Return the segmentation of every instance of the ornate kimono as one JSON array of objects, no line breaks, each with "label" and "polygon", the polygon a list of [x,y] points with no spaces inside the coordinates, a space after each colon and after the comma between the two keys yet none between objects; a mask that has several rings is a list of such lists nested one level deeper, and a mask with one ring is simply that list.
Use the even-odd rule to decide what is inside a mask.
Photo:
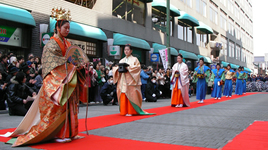
[{"label": "ornate kimono", "polygon": [[[199,66],[194,69],[196,71],[193,73],[197,73],[197,75],[194,75],[193,79],[193,83],[196,83],[196,99],[200,100],[204,100],[206,96],[207,85],[208,79],[209,81],[210,72],[210,68],[204,65],[203,66]],[[204,76],[203,78],[200,76]]]},{"label": "ornate kimono", "polygon": [[240,72],[236,72],[236,76],[237,80],[236,81],[236,85],[235,94],[240,95],[244,94],[243,93],[243,80],[245,76],[245,73],[241,71]]},{"label": "ornate kimono", "polygon": [[232,95],[232,89],[233,91],[232,83],[232,79],[235,74],[235,71],[231,69],[229,71],[228,69],[226,73],[225,74],[225,82],[223,95],[226,96],[227,96],[231,97]]},{"label": "ornate kimono", "polygon": [[141,83],[140,75],[141,69],[140,63],[137,58],[132,56],[122,58],[119,63],[126,63],[130,66],[127,67],[128,72],[123,73],[119,73],[118,70],[119,67],[113,67],[113,73],[114,83],[117,83],[117,94],[120,106],[120,114],[123,115],[129,114],[134,115],[151,115],[151,113],[148,113],[141,109],[142,104]]},{"label": "ornate kimono", "polygon": [[[18,146],[32,144],[46,141],[56,138],[70,138],[75,137],[78,133],[78,104],[79,100],[86,102],[87,100],[87,88],[84,81],[81,73],[75,69],[78,68],[71,63],[66,63],[65,55],[66,49],[71,45],[66,39],[62,40],[56,35],[45,45],[42,57],[43,75],[44,79],[43,84],[32,106],[20,124],[11,136],[13,137],[20,135],[17,139],[13,145],[13,147]],[[78,93],[82,92],[82,94]]]},{"label": "ornate kimono", "polygon": [[211,97],[217,98],[221,98],[222,94],[222,85],[219,85],[218,82],[223,81],[225,80],[224,69],[213,69],[212,72],[211,80],[214,82],[213,89],[212,94],[211,92]]},{"label": "ornate kimono", "polygon": [[[188,67],[183,61],[181,64],[177,63],[173,65],[172,70],[172,74],[171,79],[173,79],[173,81],[171,81],[172,87],[172,93],[171,102],[171,106],[173,106],[177,105],[182,104],[185,106],[189,107],[190,105],[189,96],[188,91],[189,93],[189,84],[188,71]],[[175,71],[179,71],[180,74],[179,77],[175,77],[174,76],[175,75]],[[172,78],[174,77],[174,79]]]}]

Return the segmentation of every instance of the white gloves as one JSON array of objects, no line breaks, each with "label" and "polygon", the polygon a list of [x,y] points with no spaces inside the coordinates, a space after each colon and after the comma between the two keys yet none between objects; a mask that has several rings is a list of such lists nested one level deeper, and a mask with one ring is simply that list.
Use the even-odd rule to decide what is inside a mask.
[{"label": "white gloves", "polygon": [[110,95],[113,96],[113,92],[111,92]]},{"label": "white gloves", "polygon": [[110,96],[110,94],[107,94],[107,96]]},{"label": "white gloves", "polygon": [[162,95],[162,91],[160,91],[160,95]]},{"label": "white gloves", "polygon": [[156,97],[156,94],[152,94],[152,97]]}]

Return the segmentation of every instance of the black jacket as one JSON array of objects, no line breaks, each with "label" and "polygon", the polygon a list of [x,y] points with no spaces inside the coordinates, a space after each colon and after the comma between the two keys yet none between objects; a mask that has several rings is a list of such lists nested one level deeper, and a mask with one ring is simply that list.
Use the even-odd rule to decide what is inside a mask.
[{"label": "black jacket", "polygon": [[101,91],[101,97],[104,97],[108,95],[106,94],[111,94],[109,93],[113,92],[113,95],[117,93],[115,93],[116,91],[116,89],[114,84],[112,84],[112,85],[107,82],[102,86]]},{"label": "black jacket", "polygon": [[0,72],[2,75],[2,79],[5,80],[8,75],[7,70],[7,64],[2,61],[1,63],[0,61]]},{"label": "black jacket", "polygon": [[[160,90],[158,89],[158,85],[155,83],[150,82],[152,81],[148,81],[145,92],[145,96],[147,101],[152,102],[156,102],[159,97],[160,97]],[[151,96],[154,94],[157,96],[155,97]]]},{"label": "black jacket", "polygon": [[7,91],[7,102],[9,107],[14,107],[16,105],[21,104],[19,105],[23,104],[23,99],[25,99],[29,96],[33,96],[32,95],[34,91],[29,87],[25,84],[19,84],[14,78],[12,79],[11,80],[11,84],[8,86]]}]

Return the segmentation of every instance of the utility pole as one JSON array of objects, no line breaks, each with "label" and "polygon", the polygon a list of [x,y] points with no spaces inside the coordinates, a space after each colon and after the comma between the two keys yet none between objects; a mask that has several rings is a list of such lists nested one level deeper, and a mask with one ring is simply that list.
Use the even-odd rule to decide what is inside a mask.
[{"label": "utility pole", "polygon": [[167,9],[166,10],[166,15],[167,19],[166,26],[166,37],[167,35],[166,39],[166,43],[168,58],[168,68],[169,66],[171,67],[170,47],[170,0],[166,0]]}]

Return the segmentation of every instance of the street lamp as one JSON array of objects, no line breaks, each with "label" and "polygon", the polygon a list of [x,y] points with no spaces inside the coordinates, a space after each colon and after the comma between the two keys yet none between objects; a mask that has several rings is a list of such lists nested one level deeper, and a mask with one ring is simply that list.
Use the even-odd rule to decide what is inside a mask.
[{"label": "street lamp", "polygon": [[158,18],[153,17],[152,20],[152,22],[156,23],[158,20]]}]

